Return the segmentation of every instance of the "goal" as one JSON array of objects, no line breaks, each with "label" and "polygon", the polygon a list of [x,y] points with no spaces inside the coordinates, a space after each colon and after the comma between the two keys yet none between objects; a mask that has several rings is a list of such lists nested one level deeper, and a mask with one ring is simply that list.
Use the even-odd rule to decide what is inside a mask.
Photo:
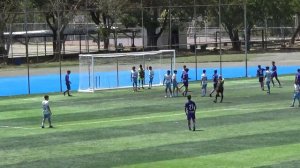
[{"label": "goal", "polygon": [[134,65],[138,71],[139,66],[142,65],[145,71],[145,87],[147,87],[149,81],[148,68],[151,65],[154,72],[153,86],[163,84],[163,77],[167,70],[171,70],[171,73],[176,67],[176,54],[175,50],[158,50],[160,51],[138,52],[119,53],[97,54],[79,54],[79,92],[93,92],[96,90],[124,88],[132,87],[131,78],[131,70]]}]

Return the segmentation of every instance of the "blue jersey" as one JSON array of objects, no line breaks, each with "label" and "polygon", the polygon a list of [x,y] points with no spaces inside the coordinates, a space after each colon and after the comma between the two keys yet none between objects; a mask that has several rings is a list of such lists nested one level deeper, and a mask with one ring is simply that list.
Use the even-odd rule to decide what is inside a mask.
[{"label": "blue jersey", "polygon": [[196,106],[195,102],[194,102],[190,100],[191,101],[188,101],[185,105],[185,112],[190,113],[195,113],[197,107]]},{"label": "blue jersey", "polygon": [[295,77],[297,84],[300,84],[300,72],[296,74]]},{"label": "blue jersey", "polygon": [[218,74],[214,74],[212,78],[213,80],[214,85],[215,84],[218,83]]},{"label": "blue jersey", "polygon": [[276,72],[277,71],[277,67],[275,66],[276,65],[272,66],[272,70],[271,68],[272,72]]},{"label": "blue jersey", "polygon": [[257,71],[257,77],[264,77],[264,73],[265,69],[261,68],[260,67]]}]

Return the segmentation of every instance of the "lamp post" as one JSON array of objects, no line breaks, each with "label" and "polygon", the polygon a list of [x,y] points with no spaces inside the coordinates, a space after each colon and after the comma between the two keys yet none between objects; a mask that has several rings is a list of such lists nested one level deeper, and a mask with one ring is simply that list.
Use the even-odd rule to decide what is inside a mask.
[{"label": "lamp post", "polygon": [[221,38],[222,40],[221,35],[221,0],[219,0],[219,6],[218,4],[219,8],[219,48],[220,46],[219,55],[219,63],[220,65],[219,64],[220,68],[220,75],[222,75],[222,47]]},{"label": "lamp post", "polygon": [[144,44],[145,46],[144,41],[144,20],[143,16],[144,18],[143,4],[143,0],[141,0],[141,18],[142,26],[141,24],[142,28],[142,48],[143,52],[145,49]]},{"label": "lamp post", "polygon": [[247,57],[248,49],[248,42],[247,27],[247,0],[244,0],[244,25],[245,29],[244,27],[245,34],[244,32],[245,36],[245,69],[246,67],[245,77],[248,77],[248,71],[247,73],[248,69],[248,61],[247,59],[248,55]]},{"label": "lamp post", "polygon": [[27,78],[28,92],[29,96],[31,92],[30,87],[30,77],[29,62],[29,58],[28,43],[28,39],[29,41],[28,36],[28,8],[27,10],[28,1],[26,0],[25,3],[25,47],[27,66]]}]

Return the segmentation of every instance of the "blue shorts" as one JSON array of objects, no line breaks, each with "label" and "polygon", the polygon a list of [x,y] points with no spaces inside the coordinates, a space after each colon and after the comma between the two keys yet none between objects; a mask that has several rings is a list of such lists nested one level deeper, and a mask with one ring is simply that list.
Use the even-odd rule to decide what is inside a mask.
[{"label": "blue shorts", "polygon": [[178,87],[178,83],[177,82],[173,82],[173,88],[174,88]]},{"label": "blue shorts", "polygon": [[133,86],[137,86],[137,78],[132,78]]},{"label": "blue shorts", "polygon": [[165,85],[166,89],[169,88],[171,89],[171,83],[166,83]]},{"label": "blue shorts", "polygon": [[150,77],[149,83],[152,83],[153,81],[153,77]]},{"label": "blue shorts", "polygon": [[218,88],[217,87],[217,83],[214,83],[213,86],[214,89]]},{"label": "blue shorts", "polygon": [[293,98],[296,99],[300,99],[300,93],[294,93]]},{"label": "blue shorts", "polygon": [[48,114],[44,114],[44,119],[48,119],[46,118],[50,119],[51,118],[51,114],[49,112]]},{"label": "blue shorts", "polygon": [[195,118],[195,113],[193,112],[188,112],[187,115],[187,120],[191,120],[191,119],[195,120],[196,116]]}]

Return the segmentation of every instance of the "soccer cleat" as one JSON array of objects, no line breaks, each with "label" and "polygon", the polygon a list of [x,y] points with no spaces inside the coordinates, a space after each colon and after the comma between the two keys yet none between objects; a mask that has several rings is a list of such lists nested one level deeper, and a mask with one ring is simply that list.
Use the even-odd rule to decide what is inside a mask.
[{"label": "soccer cleat", "polygon": [[194,126],[193,129],[194,132],[196,130]]},{"label": "soccer cleat", "polygon": [[41,126],[41,128],[44,128],[44,126]]},{"label": "soccer cleat", "polygon": [[50,124],[49,128],[53,128],[52,124],[51,126]]},{"label": "soccer cleat", "polygon": [[218,101],[214,100],[213,102],[216,103]]},{"label": "soccer cleat", "polygon": [[211,93],[209,96],[212,97]]}]

